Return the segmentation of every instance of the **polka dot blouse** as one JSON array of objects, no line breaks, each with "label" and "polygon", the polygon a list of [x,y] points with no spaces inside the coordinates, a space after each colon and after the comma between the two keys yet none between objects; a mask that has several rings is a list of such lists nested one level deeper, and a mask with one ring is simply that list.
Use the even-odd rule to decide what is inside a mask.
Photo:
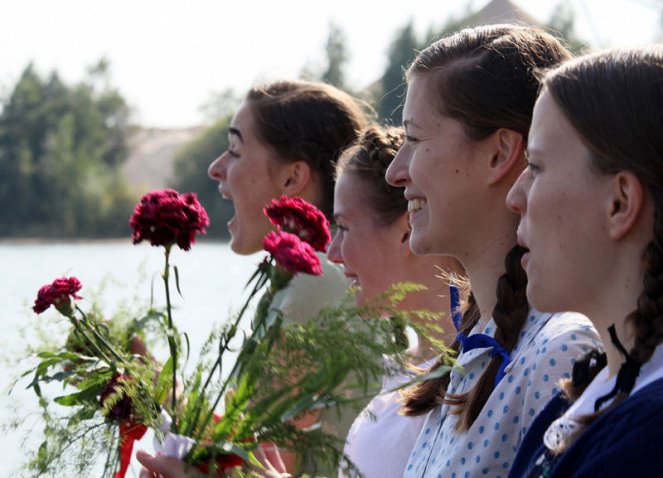
[{"label": "polka dot blouse", "polygon": [[[530,309],[530,314],[511,355],[511,361],[505,370],[506,374],[493,391],[473,425],[465,432],[454,431],[458,416],[450,414],[448,405],[439,406],[430,412],[410,456],[404,473],[405,477],[463,478],[487,476],[495,478],[506,477],[517,449],[535,416],[559,390],[558,380],[569,377],[576,357],[599,344],[598,335],[588,319],[581,315],[573,313],[544,314]],[[457,361],[461,368],[452,370],[448,392],[454,394],[463,394],[471,390],[491,360],[490,348],[477,348],[460,354]],[[480,323],[469,334],[482,333],[494,336],[496,326],[492,319],[482,332]]]}]

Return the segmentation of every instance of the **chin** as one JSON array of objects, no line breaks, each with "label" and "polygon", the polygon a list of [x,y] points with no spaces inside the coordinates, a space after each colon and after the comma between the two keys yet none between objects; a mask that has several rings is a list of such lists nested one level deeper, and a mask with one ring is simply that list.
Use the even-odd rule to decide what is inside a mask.
[{"label": "chin", "polygon": [[247,247],[247,245],[240,240],[240,238],[235,237],[231,235],[230,246],[231,250],[235,253],[239,255],[249,255],[257,251]]},{"label": "chin", "polygon": [[545,294],[546,290],[536,286],[533,282],[528,282],[526,290],[526,294],[529,304],[538,311],[543,312],[555,312],[563,310],[551,303],[549,294]]}]

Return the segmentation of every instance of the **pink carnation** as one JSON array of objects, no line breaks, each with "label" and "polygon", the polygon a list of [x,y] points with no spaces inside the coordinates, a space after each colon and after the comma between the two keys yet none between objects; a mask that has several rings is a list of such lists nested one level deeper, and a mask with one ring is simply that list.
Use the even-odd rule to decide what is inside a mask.
[{"label": "pink carnation", "polygon": [[268,206],[264,208],[264,212],[269,218],[271,223],[287,232],[294,233],[313,247],[316,251],[325,252],[328,244],[331,239],[328,222],[324,214],[313,205],[298,197],[289,198],[283,195],[279,200],[272,200]]},{"label": "pink carnation", "polygon": [[209,222],[207,213],[198,201],[195,193],[180,194],[176,191],[171,189],[150,192],[143,196],[137,205],[130,219],[133,243],[137,244],[146,239],[152,246],[169,246],[176,243],[183,250],[189,250],[197,233],[205,233]]},{"label": "pink carnation", "polygon": [[301,240],[297,235],[281,231],[279,233],[272,231],[265,236],[263,243],[263,248],[273,256],[280,267],[293,273],[303,272],[313,275],[322,275],[323,271],[321,265],[320,260],[311,245]]},{"label": "pink carnation", "polygon": [[45,285],[39,289],[38,294],[33,307],[33,311],[38,314],[43,312],[53,305],[61,311],[66,312],[71,309],[70,303],[71,299],[82,299],[76,294],[83,286],[76,277],[72,277],[66,278],[64,277],[56,280],[51,284]]}]

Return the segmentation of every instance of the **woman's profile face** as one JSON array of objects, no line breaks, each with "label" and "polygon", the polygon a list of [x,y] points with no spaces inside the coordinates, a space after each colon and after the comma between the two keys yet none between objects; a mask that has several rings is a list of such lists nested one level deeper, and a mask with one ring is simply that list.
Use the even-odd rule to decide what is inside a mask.
[{"label": "woman's profile face", "polygon": [[263,213],[263,207],[273,199],[280,196],[282,191],[280,177],[286,165],[278,159],[275,153],[257,137],[252,109],[249,103],[244,102],[232,119],[229,129],[229,148],[210,164],[208,172],[211,177],[219,182],[219,191],[223,197],[233,202],[235,213],[227,225],[231,238],[230,245],[233,251],[239,254],[250,254],[261,250],[263,238],[271,228],[269,221]]},{"label": "woman's profile face", "polygon": [[604,219],[612,206],[610,192],[612,175],[601,174],[591,164],[591,155],[578,134],[548,93],[544,91],[536,103],[528,143],[528,165],[511,189],[507,198],[507,205],[521,216],[518,232],[518,243],[529,250],[521,260],[528,277],[527,296],[532,305],[541,311],[572,310],[587,313],[589,309],[588,302],[600,296],[600,284],[609,279],[612,253]]},{"label": "woman's profile face", "polygon": [[404,186],[410,214],[409,218],[412,229],[410,245],[416,254],[447,254],[462,258],[468,236],[479,219],[476,215],[480,210],[476,200],[480,182],[475,179],[474,157],[482,142],[474,142],[468,139],[461,123],[453,118],[442,116],[439,112],[440,99],[435,90],[435,76],[431,74],[416,74],[410,79],[403,114],[403,125],[406,131],[406,140],[388,170],[386,176],[388,182],[395,186]]},{"label": "woman's profile face", "polygon": [[404,221],[398,220],[388,226],[380,226],[376,219],[377,213],[369,206],[364,198],[364,192],[369,185],[365,181],[350,172],[344,172],[336,181],[334,201],[334,214],[337,230],[328,250],[328,258],[333,262],[343,264],[345,274],[351,281],[351,285],[357,287],[356,301],[359,306],[365,305],[385,291],[399,280],[400,271],[398,265],[404,242],[408,240],[403,227]]}]

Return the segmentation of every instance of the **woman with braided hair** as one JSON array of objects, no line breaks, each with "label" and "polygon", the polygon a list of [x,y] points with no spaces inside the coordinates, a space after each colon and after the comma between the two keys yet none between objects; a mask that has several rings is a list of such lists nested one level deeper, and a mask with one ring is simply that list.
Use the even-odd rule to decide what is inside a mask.
[{"label": "woman with braided hair", "polygon": [[575,364],[572,380],[566,380],[565,393],[552,400],[535,422],[525,440],[510,475],[514,477],[661,477],[663,472],[663,270],[663,46],[644,49],[602,52],[575,60],[547,73],[536,105],[528,145],[529,167],[523,172],[508,196],[508,205],[522,216],[518,232],[520,245],[529,249],[522,260],[530,279],[526,292],[531,303],[541,310],[567,308],[587,314],[603,339],[605,350],[595,350]]},{"label": "woman with braided hair", "polygon": [[[336,233],[328,251],[329,260],[343,265],[345,274],[356,288],[356,301],[359,306],[389,301],[391,297],[383,295],[396,283],[413,282],[422,285],[427,289],[409,293],[397,306],[400,311],[429,311],[440,315],[437,330],[430,329],[431,318],[421,314],[411,314],[412,323],[422,330],[435,334],[435,339],[448,345],[454,338],[450,309],[450,293],[448,281],[440,279],[441,274],[463,274],[462,268],[454,258],[446,256],[432,258],[414,255],[409,246],[410,228],[408,222],[407,202],[401,189],[390,185],[385,180],[385,172],[405,139],[402,128],[371,126],[365,130],[357,141],[341,155],[336,167],[337,172],[334,199],[334,218],[337,225]],[[413,374],[396,368],[397,364],[391,357],[385,357],[385,367],[394,369],[394,373],[384,376],[380,394],[374,397],[354,421],[346,439],[344,453],[366,478],[401,478],[411,449],[418,435],[426,417],[407,417],[400,415],[400,393],[395,388],[413,379]],[[438,352],[426,337],[421,336],[416,343],[407,344],[407,358],[412,364],[422,368],[432,365]],[[339,468],[339,478],[353,475],[345,462]]]},{"label": "woman with braided hair", "polygon": [[405,477],[506,477],[516,450],[535,416],[557,391],[556,381],[570,374],[574,357],[598,343],[596,334],[586,317],[571,313],[542,313],[530,308],[526,298],[527,278],[519,262],[523,251],[516,243],[518,216],[506,208],[505,196],[525,165],[524,150],[539,83],[533,72],[538,68],[551,67],[570,57],[558,40],[536,28],[510,25],[497,25],[466,29],[432,44],[417,56],[407,73],[408,89],[403,112],[406,141],[386,173],[389,184],[404,187],[409,204],[411,229],[410,245],[416,254],[452,255],[463,264],[471,285],[455,344],[459,367],[435,380],[422,383],[410,393],[404,408],[407,415],[429,414],[405,470]]}]

